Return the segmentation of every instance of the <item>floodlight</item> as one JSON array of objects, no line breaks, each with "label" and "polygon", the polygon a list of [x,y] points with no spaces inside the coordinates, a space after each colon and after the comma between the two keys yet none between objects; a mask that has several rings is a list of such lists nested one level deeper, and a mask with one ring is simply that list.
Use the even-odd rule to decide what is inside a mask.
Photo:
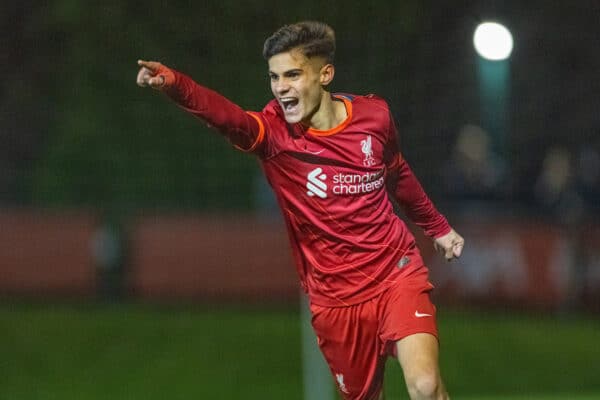
[{"label": "floodlight", "polygon": [[476,29],[473,38],[474,47],[480,56],[488,60],[495,61],[506,60],[510,55],[513,48],[513,37],[509,30],[504,26],[495,22],[483,22]]}]

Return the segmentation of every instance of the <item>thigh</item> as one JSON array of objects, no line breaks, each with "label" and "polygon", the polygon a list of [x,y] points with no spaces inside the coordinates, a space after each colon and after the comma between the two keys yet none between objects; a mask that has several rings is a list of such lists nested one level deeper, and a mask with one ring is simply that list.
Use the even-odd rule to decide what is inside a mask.
[{"label": "thigh", "polygon": [[345,400],[377,400],[382,389],[385,360],[381,355],[380,342],[378,338],[377,304],[375,299],[354,306],[330,308],[311,305],[313,327],[317,336],[319,346],[328,364],[340,392]]},{"label": "thigh", "polygon": [[441,378],[439,367],[439,343],[436,337],[427,333],[418,333],[406,337],[396,342],[398,360],[402,368],[407,386],[410,388],[416,385],[418,381],[424,379],[433,384],[433,386],[442,390]]}]

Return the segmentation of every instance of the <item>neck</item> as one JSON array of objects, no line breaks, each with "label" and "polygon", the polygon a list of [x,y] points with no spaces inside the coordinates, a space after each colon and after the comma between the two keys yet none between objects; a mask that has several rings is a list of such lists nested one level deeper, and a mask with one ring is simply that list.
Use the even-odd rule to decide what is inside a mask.
[{"label": "neck", "polygon": [[309,127],[317,130],[329,130],[339,125],[346,119],[347,115],[344,103],[340,101],[334,100],[329,92],[324,91],[322,95],[319,107],[309,120],[307,124]]}]

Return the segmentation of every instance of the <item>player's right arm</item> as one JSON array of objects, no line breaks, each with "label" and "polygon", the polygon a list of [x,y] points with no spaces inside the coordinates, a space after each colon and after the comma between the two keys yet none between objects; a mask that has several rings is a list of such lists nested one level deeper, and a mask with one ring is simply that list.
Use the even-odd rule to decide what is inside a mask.
[{"label": "player's right arm", "polygon": [[138,60],[140,68],[135,82],[142,87],[150,87],[162,91],[183,109],[206,122],[224,135],[239,149],[245,151],[256,151],[263,142],[265,135],[265,124],[258,113],[247,112],[237,105],[218,93],[198,84],[188,76],[157,62]]}]

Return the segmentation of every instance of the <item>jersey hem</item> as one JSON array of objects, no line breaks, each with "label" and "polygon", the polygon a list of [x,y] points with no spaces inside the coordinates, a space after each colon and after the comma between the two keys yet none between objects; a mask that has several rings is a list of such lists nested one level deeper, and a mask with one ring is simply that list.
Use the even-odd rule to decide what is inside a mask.
[{"label": "jersey hem", "polygon": [[[358,294],[346,299],[333,298],[325,295],[315,293],[311,294],[309,290],[308,295],[311,303],[318,306],[335,308],[336,307],[344,307],[356,305],[370,300],[376,297],[393,285],[398,283],[405,279],[402,272],[407,270],[392,267],[393,269],[385,281],[382,282],[370,290]],[[412,272],[425,266],[417,264],[411,268]]]}]

